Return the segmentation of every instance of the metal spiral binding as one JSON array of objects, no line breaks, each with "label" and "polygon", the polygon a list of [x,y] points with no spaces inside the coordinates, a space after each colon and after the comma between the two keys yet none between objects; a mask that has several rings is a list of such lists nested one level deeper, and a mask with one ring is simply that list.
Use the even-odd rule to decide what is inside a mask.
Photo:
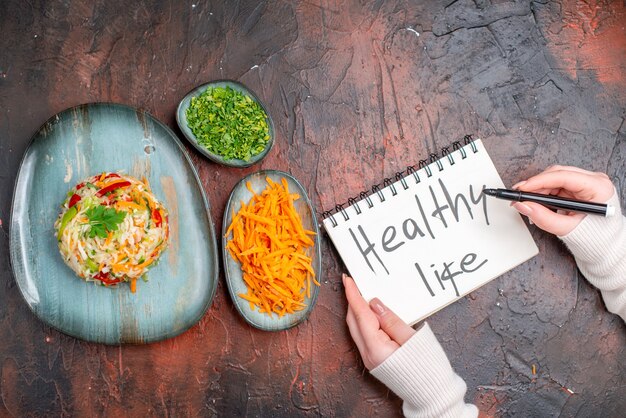
[{"label": "metal spiral binding", "polygon": [[428,159],[419,160],[418,164],[409,166],[403,171],[396,172],[393,178],[384,178],[383,182],[372,186],[370,190],[361,191],[358,196],[348,198],[346,203],[336,204],[334,209],[322,212],[322,219],[329,218],[334,228],[339,224],[333,215],[340,213],[345,221],[349,221],[350,215],[345,211],[344,204],[354,208],[357,215],[362,214],[362,209],[359,204],[364,200],[369,209],[375,205],[371,197],[376,194],[381,203],[387,201],[381,188],[389,187],[393,196],[399,194],[394,183],[399,181],[405,191],[408,187],[407,178],[411,177],[415,180],[415,184],[419,184],[421,180],[418,173],[422,168],[426,172],[426,176],[430,178],[434,174],[430,165],[435,164],[439,173],[445,169],[441,159],[446,158],[450,166],[454,165],[455,161],[452,152],[460,151],[461,159],[467,158],[467,152],[463,147],[469,144],[473,153],[477,153],[478,149],[473,141],[472,135],[465,135],[462,141],[456,141],[452,143],[452,151],[449,146],[442,148],[440,152],[441,156],[434,153],[430,154]]}]

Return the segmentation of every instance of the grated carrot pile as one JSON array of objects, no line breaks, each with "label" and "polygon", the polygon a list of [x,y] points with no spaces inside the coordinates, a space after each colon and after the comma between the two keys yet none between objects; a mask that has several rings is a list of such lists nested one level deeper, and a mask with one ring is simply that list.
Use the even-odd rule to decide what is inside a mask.
[{"label": "grated carrot pile", "polygon": [[254,193],[249,182],[245,185],[254,194],[248,204],[241,202],[241,207],[235,215],[233,208],[233,219],[224,236],[233,236],[226,245],[233,258],[241,263],[243,277],[248,289],[247,294],[239,293],[240,297],[248,301],[252,310],[257,307],[261,313],[271,314],[275,313],[282,317],[286,313],[292,313],[306,308],[305,297],[310,297],[312,283],[319,286],[312,265],[312,259],[307,254],[307,248],[314,246],[314,241],[310,238],[315,232],[304,229],[300,217],[296,211],[293,202],[301,197],[297,194],[290,194],[287,182],[283,177],[280,185],[267,177],[268,185],[261,194]]}]

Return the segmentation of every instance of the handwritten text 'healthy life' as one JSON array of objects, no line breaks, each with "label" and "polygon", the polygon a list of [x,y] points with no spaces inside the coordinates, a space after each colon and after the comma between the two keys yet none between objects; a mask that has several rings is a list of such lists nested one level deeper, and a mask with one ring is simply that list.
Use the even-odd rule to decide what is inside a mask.
[{"label": "handwritten text 'healthy life'", "polygon": [[[485,224],[489,225],[487,202],[481,188],[468,187],[467,195],[461,192],[452,197],[443,180],[438,179],[439,190],[432,186],[428,187],[430,194],[430,199],[423,201],[415,194],[415,217],[409,217],[394,225],[387,226],[380,237],[373,241],[360,224],[356,226],[356,231],[349,227],[350,234],[355,244],[370,270],[376,275],[383,269],[386,274],[390,274],[381,254],[394,252],[409,241],[426,237],[435,240],[437,237],[433,223],[446,229],[463,221],[468,215],[472,221],[482,213]],[[476,271],[487,263],[488,259],[481,259],[476,253],[470,252],[459,260],[446,262],[438,267],[431,263],[430,268],[441,288],[445,291],[445,282],[450,281],[457,296],[460,296],[455,279],[459,275]],[[428,280],[421,265],[417,262],[414,264],[417,272],[431,296],[436,296],[430,284],[432,280]],[[377,251],[379,242],[381,251]]]}]

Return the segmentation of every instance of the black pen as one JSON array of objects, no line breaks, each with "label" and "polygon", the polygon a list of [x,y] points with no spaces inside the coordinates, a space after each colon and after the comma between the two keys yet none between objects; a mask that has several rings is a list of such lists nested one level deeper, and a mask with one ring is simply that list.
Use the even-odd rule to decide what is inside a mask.
[{"label": "black pen", "polygon": [[498,189],[484,189],[483,192],[486,195],[495,197],[499,199],[520,202],[526,201],[538,203],[552,209],[573,211],[591,214],[602,215],[606,217],[611,216],[615,213],[615,208],[609,205],[582,201],[554,196],[528,192],[524,192],[516,190]]}]

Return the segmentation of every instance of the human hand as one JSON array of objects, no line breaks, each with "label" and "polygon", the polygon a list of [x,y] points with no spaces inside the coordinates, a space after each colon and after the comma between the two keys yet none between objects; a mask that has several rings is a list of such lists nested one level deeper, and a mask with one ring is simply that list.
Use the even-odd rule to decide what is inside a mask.
[{"label": "human hand", "polygon": [[[522,191],[555,195],[573,199],[603,203],[609,200],[614,192],[614,187],[608,176],[603,173],[589,171],[575,167],[554,165],[548,168],[541,173],[514,185],[513,188]],[[567,235],[585,218],[585,214],[573,212],[554,212],[542,205],[531,202],[517,202],[511,205],[522,214],[526,216],[541,229],[559,236]]]},{"label": "human hand", "polygon": [[348,303],[348,309],[346,320],[352,338],[356,344],[367,370],[372,370],[383,362],[397,349],[414,335],[416,331],[404,322],[377,298],[372,299],[369,305],[359,292],[353,279],[343,274],[342,278]]}]

